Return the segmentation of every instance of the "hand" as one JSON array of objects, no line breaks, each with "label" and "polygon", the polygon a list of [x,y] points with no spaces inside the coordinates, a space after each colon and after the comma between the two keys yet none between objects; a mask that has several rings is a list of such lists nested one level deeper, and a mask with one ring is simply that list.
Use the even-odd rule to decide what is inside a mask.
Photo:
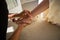
[{"label": "hand", "polygon": [[12,19],[15,14],[9,14],[8,17],[10,19]]},{"label": "hand", "polygon": [[28,25],[29,24],[32,22],[32,18],[31,13],[27,10],[25,10],[22,12],[22,16],[16,20],[14,18],[13,21],[19,25],[22,24]]}]

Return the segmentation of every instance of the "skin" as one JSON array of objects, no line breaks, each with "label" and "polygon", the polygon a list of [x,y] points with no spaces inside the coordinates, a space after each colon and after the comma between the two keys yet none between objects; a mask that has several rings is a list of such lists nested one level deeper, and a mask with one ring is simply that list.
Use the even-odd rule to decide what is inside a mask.
[{"label": "skin", "polygon": [[[27,25],[31,23],[32,20],[31,19],[45,10],[49,8],[49,0],[43,0],[37,7],[30,12],[30,14],[28,13],[29,15],[27,15],[29,17],[25,17],[26,15],[24,15],[23,20],[19,20],[17,21],[18,27],[13,34],[8,40],[19,40],[22,29]],[[8,18],[11,18],[16,15],[17,16],[21,16],[17,14],[11,14],[13,15],[8,15]],[[23,12],[26,13],[28,12],[24,12],[24,10],[22,13],[23,15]]]}]

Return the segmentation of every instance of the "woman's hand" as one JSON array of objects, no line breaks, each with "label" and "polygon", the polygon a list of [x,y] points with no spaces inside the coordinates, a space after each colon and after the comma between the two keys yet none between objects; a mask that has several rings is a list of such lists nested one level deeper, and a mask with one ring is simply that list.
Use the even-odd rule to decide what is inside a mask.
[{"label": "woman's hand", "polygon": [[28,10],[24,10],[21,14],[21,17],[17,19],[14,18],[13,21],[14,22],[18,24],[19,25],[23,24],[26,25],[30,24],[32,22],[32,18],[31,14]]},{"label": "woman's hand", "polygon": [[12,19],[15,14],[9,14],[8,17],[8,19]]}]

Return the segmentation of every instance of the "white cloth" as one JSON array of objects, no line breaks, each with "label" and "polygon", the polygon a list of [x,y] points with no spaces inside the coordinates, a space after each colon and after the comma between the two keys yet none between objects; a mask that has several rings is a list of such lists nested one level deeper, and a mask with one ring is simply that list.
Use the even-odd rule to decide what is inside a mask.
[{"label": "white cloth", "polygon": [[49,0],[49,12],[47,16],[48,16],[48,20],[55,24],[56,24],[60,25],[60,0]]}]

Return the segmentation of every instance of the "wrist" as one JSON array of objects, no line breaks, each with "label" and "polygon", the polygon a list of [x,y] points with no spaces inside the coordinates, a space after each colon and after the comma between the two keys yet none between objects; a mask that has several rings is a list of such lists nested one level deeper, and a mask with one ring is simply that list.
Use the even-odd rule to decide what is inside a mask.
[{"label": "wrist", "polygon": [[26,24],[22,23],[24,24],[18,24],[18,27],[24,27],[28,24],[24,23]]}]

